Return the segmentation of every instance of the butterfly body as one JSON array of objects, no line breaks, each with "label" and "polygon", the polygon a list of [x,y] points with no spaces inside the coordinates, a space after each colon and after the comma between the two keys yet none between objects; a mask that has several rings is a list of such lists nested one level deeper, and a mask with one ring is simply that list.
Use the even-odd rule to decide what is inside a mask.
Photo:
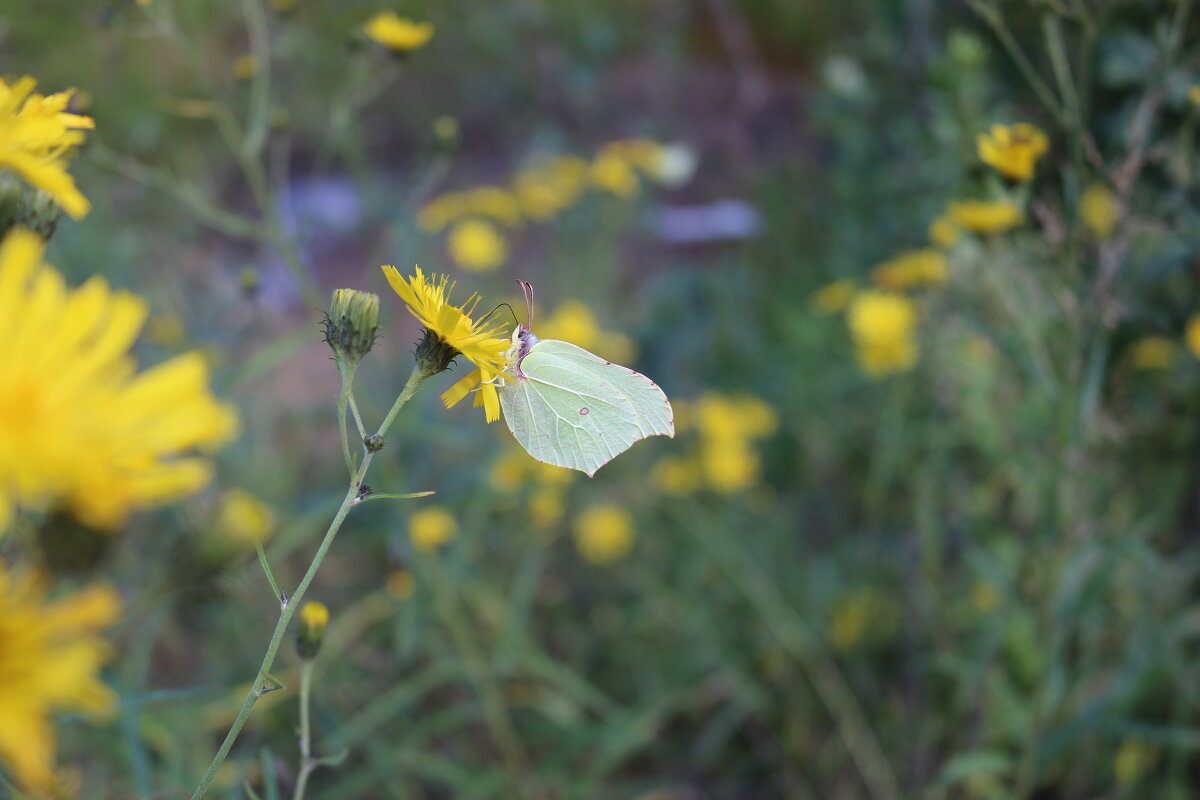
[{"label": "butterfly body", "polygon": [[500,391],[500,403],[506,423],[517,441],[536,459],[553,465],[581,470],[590,477],[607,462],[643,438],[655,435],[674,436],[673,411],[663,391],[649,378],[629,368],[617,365],[568,342],[538,339],[526,325],[519,325],[513,335],[513,346],[509,353],[509,368]]}]

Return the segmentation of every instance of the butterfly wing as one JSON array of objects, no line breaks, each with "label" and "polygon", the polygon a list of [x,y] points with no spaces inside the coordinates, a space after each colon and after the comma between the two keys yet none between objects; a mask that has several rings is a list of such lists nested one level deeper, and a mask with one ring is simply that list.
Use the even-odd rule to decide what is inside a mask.
[{"label": "butterfly wing", "polygon": [[518,442],[537,460],[559,466],[578,469],[591,476],[603,465],[644,437],[656,435],[674,436],[673,412],[667,397],[653,381],[636,371],[612,363],[574,345],[556,340],[543,340],[535,344],[519,365],[524,378],[508,376],[499,396],[506,423]]}]

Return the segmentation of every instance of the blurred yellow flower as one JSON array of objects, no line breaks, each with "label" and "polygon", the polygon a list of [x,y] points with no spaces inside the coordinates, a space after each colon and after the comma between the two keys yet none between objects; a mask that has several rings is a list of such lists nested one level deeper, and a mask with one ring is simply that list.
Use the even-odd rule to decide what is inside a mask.
[{"label": "blurred yellow flower", "polygon": [[634,534],[632,519],[624,509],[614,505],[599,505],[588,509],[577,516],[574,525],[577,549],[586,560],[597,565],[608,565],[619,561],[628,555],[633,546]]},{"label": "blurred yellow flower", "polygon": [[269,538],[274,529],[275,519],[271,509],[254,495],[239,488],[233,488],[222,494],[215,524],[218,535],[227,541],[250,548],[263,543]]},{"label": "blurred yellow flower", "polygon": [[640,189],[640,182],[631,163],[621,152],[603,148],[593,161],[590,170],[591,181],[594,185],[622,199],[628,199],[637,195]]},{"label": "blurred yellow flower", "polygon": [[51,716],[65,712],[105,713],[112,709],[116,699],[113,692],[100,682],[98,673],[110,649],[97,632],[117,619],[121,605],[115,591],[105,586],[92,586],[47,602],[44,581],[34,574],[13,572],[0,560],[0,682],[0,757],[24,790],[37,795],[54,792],[55,782],[53,771],[56,740]]},{"label": "blurred yellow flower", "polygon": [[668,456],[660,459],[655,464],[650,475],[651,484],[658,490],[668,495],[680,496],[692,493],[698,490],[702,484],[700,471],[697,465],[688,459]]},{"label": "blurred yellow flower", "polygon": [[601,330],[594,314],[588,306],[577,300],[567,300],[558,305],[550,315],[541,319],[538,325],[538,332],[541,338],[566,341],[593,352],[602,357],[621,364],[630,364],[636,357],[636,346],[631,338],[623,334]]},{"label": "blurred yellow flower", "polygon": [[1195,106],[1200,106],[1200,85],[1193,85],[1188,88],[1187,95],[1188,100]]},{"label": "blurred yellow flower", "polygon": [[1022,210],[1009,200],[995,201],[967,201],[950,203],[947,213],[951,221],[962,228],[978,234],[992,234],[1004,232],[1021,224],[1024,218]]},{"label": "blurred yellow flower", "polygon": [[411,572],[405,569],[399,569],[391,572],[387,577],[386,586],[387,592],[393,599],[401,601],[411,598],[415,592],[416,585],[414,577]]},{"label": "blurred yellow flower", "polygon": [[1134,343],[1131,353],[1131,359],[1134,368],[1140,370],[1159,370],[1168,369],[1174,365],[1177,353],[1175,341],[1162,336],[1146,336]]},{"label": "blurred yellow flower", "polygon": [[298,653],[302,659],[312,659],[317,655],[323,643],[330,617],[330,612],[326,606],[318,602],[306,602],[301,608],[299,615],[300,620],[296,633],[296,645]]},{"label": "blurred yellow flower", "polygon": [[845,309],[858,289],[856,283],[849,279],[840,279],[825,285],[810,296],[809,302],[820,311],[827,314],[837,313]]},{"label": "blurred yellow flower", "polygon": [[738,437],[710,438],[702,443],[700,453],[701,463],[706,481],[713,490],[728,494],[743,491],[751,487],[759,480],[760,464],[756,453],[745,438]]},{"label": "blurred yellow flower", "polygon": [[696,401],[693,411],[695,423],[707,438],[760,438],[774,433],[777,423],[775,412],[765,403],[757,398],[749,397],[734,398],[708,391]]},{"label": "blurred yellow flower", "polygon": [[1103,239],[1109,237],[1115,228],[1117,220],[1118,212],[1116,200],[1112,193],[1102,184],[1092,184],[1083,194],[1080,199],[1080,217],[1088,229],[1098,238]]},{"label": "blurred yellow flower", "polygon": [[950,249],[960,240],[962,231],[948,216],[944,215],[932,221],[928,229],[928,236],[931,244],[941,249]]},{"label": "blurred yellow flower", "polygon": [[73,149],[85,141],[83,130],[95,128],[93,118],[64,112],[75,90],[44,96],[33,92],[37,81],[26,75],[10,85],[0,78],[0,170],[11,170],[37,189],[44,191],[72,218],[79,219],[88,213],[91,205],[79,190],[67,170],[67,162]]},{"label": "blurred yellow flower", "polygon": [[417,216],[418,226],[429,232],[439,231],[455,219],[466,213],[468,209],[465,196],[460,193],[447,193],[439,196],[421,208]]},{"label": "blurred yellow flower", "polygon": [[546,529],[558,523],[562,518],[565,512],[565,502],[563,490],[556,486],[540,487],[529,497],[528,510],[531,523],[535,528]]},{"label": "blurred yellow flower", "polygon": [[870,376],[877,379],[887,375],[906,371],[917,363],[918,354],[915,332],[918,319],[915,304],[902,295],[878,291],[865,291],[856,296],[848,311],[848,323],[855,345],[860,366]]},{"label": "blurred yellow flower", "polygon": [[513,448],[509,448],[493,463],[489,476],[489,481],[493,488],[501,492],[511,492],[521,487],[527,476],[529,463],[532,459],[523,451]]},{"label": "blurred yellow flower", "polygon": [[364,30],[367,36],[378,43],[397,52],[408,52],[424,46],[434,36],[434,25],[426,22],[419,23],[399,16],[394,11],[385,11],[377,14],[365,23]]},{"label": "blurred yellow flower", "polygon": [[447,245],[450,257],[462,268],[475,271],[491,271],[500,266],[508,256],[508,243],[493,224],[480,219],[467,219],[454,225],[449,232]]},{"label": "blurred yellow flower", "polygon": [[520,203],[524,214],[532,219],[544,221],[551,218],[576,202],[585,187],[590,168],[587,162],[575,156],[564,156],[544,160],[520,173],[513,181],[512,188]]},{"label": "blurred yellow flower", "polygon": [[384,265],[382,269],[391,287],[408,306],[411,313],[424,327],[427,333],[465,357],[478,368],[458,381],[441,395],[446,408],[452,407],[478,386],[474,403],[475,407],[484,406],[486,419],[489,423],[499,418],[500,412],[497,390],[491,381],[504,370],[504,353],[510,348],[510,341],[499,324],[481,324],[470,317],[480,297],[473,293],[462,307],[450,305],[448,296],[454,287],[443,274],[437,281],[425,276],[419,267],[415,267],[415,277],[405,280],[393,266]]},{"label": "blurred yellow flower", "polygon": [[471,213],[482,216],[491,218],[505,225],[516,226],[522,223],[522,214],[520,204],[516,196],[508,190],[495,186],[480,186],[469,191],[465,197],[465,204]]},{"label": "blurred yellow flower", "polygon": [[253,54],[245,54],[235,59],[231,64],[231,73],[238,79],[244,81],[250,80],[258,73],[259,67],[258,59]]},{"label": "blurred yellow flower", "polygon": [[977,138],[978,157],[1006,177],[1014,181],[1023,182],[1032,178],[1037,160],[1048,150],[1049,143],[1045,134],[1034,126],[1027,123],[1018,123],[1012,126],[993,125],[990,134],[980,133]]},{"label": "blurred yellow flower", "polygon": [[414,512],[409,518],[409,535],[414,547],[417,551],[427,553],[435,551],[454,537],[458,527],[453,516],[442,507],[432,506]]},{"label": "blurred yellow flower", "polygon": [[1200,359],[1200,313],[1194,313],[1189,318],[1186,324],[1184,340],[1188,349],[1195,358]]},{"label": "blurred yellow flower", "polygon": [[949,264],[946,256],[931,247],[905,252],[877,266],[872,272],[872,277],[875,283],[883,288],[897,290],[916,288],[924,286],[942,286],[948,281]]},{"label": "blurred yellow flower", "polygon": [[35,234],[17,229],[0,244],[0,318],[4,319],[9,344],[0,360],[0,524],[3,532],[18,506],[37,511],[64,506],[90,527],[109,529],[119,526],[130,511],[173,501],[200,488],[212,475],[208,459],[184,456],[195,447],[213,447],[236,433],[236,415],[211,397],[204,357],[193,351],[139,373],[128,351],[147,316],[146,302],[131,293],[111,291],[98,276],[71,290],[57,271],[41,262],[45,244]]}]

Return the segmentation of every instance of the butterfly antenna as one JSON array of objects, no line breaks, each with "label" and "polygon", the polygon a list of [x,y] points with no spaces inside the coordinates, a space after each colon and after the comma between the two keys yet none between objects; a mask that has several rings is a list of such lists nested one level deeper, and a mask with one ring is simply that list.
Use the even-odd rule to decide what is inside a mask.
[{"label": "butterfly antenna", "polygon": [[518,280],[517,281],[521,287],[527,308],[527,330],[532,330],[534,314],[534,302],[532,284],[527,281]]},{"label": "butterfly antenna", "polygon": [[486,315],[480,319],[479,324],[482,325],[494,314],[501,308],[507,308],[513,317],[515,323],[519,325],[519,321],[511,305],[506,302],[502,302],[495,307]]}]

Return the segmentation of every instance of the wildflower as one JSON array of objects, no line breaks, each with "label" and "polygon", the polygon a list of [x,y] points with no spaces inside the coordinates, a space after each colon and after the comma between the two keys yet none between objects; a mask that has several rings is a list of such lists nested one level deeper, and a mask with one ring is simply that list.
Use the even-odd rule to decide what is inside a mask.
[{"label": "wildflower", "polygon": [[1190,103],[1194,106],[1200,107],[1200,85],[1191,85],[1187,91],[1187,97]]},{"label": "wildflower", "polygon": [[56,744],[51,715],[66,712],[104,713],[111,709],[116,699],[112,691],[101,683],[97,675],[109,649],[97,632],[114,621],[119,614],[119,600],[112,588],[95,585],[46,603],[44,581],[34,574],[12,572],[0,561],[0,684],[0,760],[4,761],[19,784],[31,793],[40,794],[54,790],[53,764]]},{"label": "wildflower", "polygon": [[967,201],[951,203],[946,211],[952,222],[965,229],[978,234],[992,234],[1004,232],[1020,224],[1023,220],[1023,212],[1017,205],[1007,200],[995,201]]},{"label": "wildflower", "polygon": [[72,149],[85,141],[83,130],[95,128],[93,118],[64,112],[75,90],[44,96],[33,92],[37,81],[26,75],[10,85],[0,78],[0,169],[11,169],[31,185],[47,193],[72,218],[79,219],[88,213],[90,205],[66,170],[66,163]]},{"label": "wildflower", "polygon": [[453,287],[445,276],[440,276],[436,283],[417,267],[415,277],[405,280],[393,266],[382,266],[390,286],[407,304],[411,313],[425,327],[425,335],[417,351],[418,360],[424,360],[431,375],[446,369],[454,358],[461,354],[478,368],[443,392],[442,399],[447,408],[452,407],[478,386],[474,405],[484,405],[487,422],[495,421],[500,415],[498,392],[493,382],[504,370],[504,353],[510,348],[510,342],[499,326],[475,321],[470,317],[480,297],[472,295],[462,307],[450,305],[449,294]]},{"label": "wildflower", "polygon": [[480,219],[468,219],[453,226],[448,236],[448,250],[451,257],[460,267],[475,271],[491,271],[504,262],[508,254],[508,246],[506,240],[492,224]]},{"label": "wildflower", "polygon": [[745,490],[757,483],[760,471],[760,464],[757,455],[746,439],[742,437],[722,437],[705,440],[700,450],[700,461],[707,484],[715,491],[726,494],[730,494]]},{"label": "wildflower", "polygon": [[562,518],[565,512],[565,505],[562,488],[555,486],[539,487],[531,496],[528,505],[529,518],[534,527],[543,530],[556,525]]},{"label": "wildflower", "polygon": [[333,292],[330,307],[324,321],[325,337],[340,365],[343,359],[355,364],[371,350],[377,336],[379,313],[379,297],[372,293],[348,289],[338,289]]},{"label": "wildflower", "polygon": [[1161,370],[1171,368],[1174,364],[1176,356],[1176,345],[1171,339],[1161,336],[1146,336],[1134,343],[1131,354],[1131,358],[1134,369],[1143,370]]},{"label": "wildflower", "polygon": [[296,647],[299,656],[305,660],[311,660],[318,654],[324,639],[330,617],[330,612],[326,606],[318,602],[307,602],[300,608],[300,623],[297,630]]},{"label": "wildflower", "polygon": [[413,596],[416,586],[415,578],[409,570],[403,569],[396,569],[387,576],[386,587],[388,594],[393,598],[400,601],[406,600]]},{"label": "wildflower", "polygon": [[244,54],[233,61],[230,68],[232,73],[237,80],[247,81],[252,79],[259,72],[259,65],[258,60],[253,54]]},{"label": "wildflower", "polygon": [[601,330],[594,314],[584,303],[572,299],[562,303],[539,323],[539,336],[548,339],[555,339],[569,342],[618,363],[630,363],[636,356],[636,347],[633,340],[623,334]]},{"label": "wildflower", "polygon": [[519,225],[522,221],[522,215],[520,205],[515,195],[508,190],[495,186],[478,186],[466,193],[465,204],[471,213],[493,219],[500,223],[511,226]]},{"label": "wildflower", "polygon": [[909,289],[924,286],[940,286],[945,284],[948,278],[948,262],[946,256],[934,249],[924,248],[903,253],[890,260],[879,265],[872,272],[873,279],[877,285],[889,289]]},{"label": "wildflower", "polygon": [[700,488],[702,476],[696,464],[689,460],[678,457],[663,457],[655,464],[650,475],[650,481],[655,488],[667,495],[682,496],[694,492]]},{"label": "wildflower", "polygon": [[952,248],[961,238],[961,230],[948,216],[944,215],[934,220],[929,226],[928,235],[930,241],[934,246],[944,250]]},{"label": "wildflower", "polygon": [[1184,340],[1188,349],[1195,358],[1200,359],[1200,313],[1194,313],[1189,318],[1186,324]]},{"label": "wildflower", "polygon": [[147,315],[146,302],[131,293],[111,291],[101,277],[94,277],[77,290],[68,289],[59,273],[41,261],[45,243],[29,231],[15,230],[0,244],[0,318],[4,318],[10,346],[0,358],[0,531],[4,530],[18,506],[39,511],[56,506],[70,509],[79,520],[92,527],[110,529],[119,525],[131,510],[167,503],[197,490],[210,479],[211,467],[207,459],[184,455],[194,447],[210,447],[230,437],[236,430],[236,416],[209,394],[206,360],[197,352],[186,353],[138,374],[128,351]]},{"label": "wildflower", "polygon": [[1118,214],[1116,199],[1108,189],[1101,184],[1092,184],[1083,194],[1080,199],[1080,217],[1086,226],[1097,238],[1102,239],[1108,238],[1115,228]]},{"label": "wildflower", "polygon": [[645,162],[638,165],[654,180],[667,187],[678,187],[687,183],[695,173],[698,160],[695,150],[683,144],[673,144],[669,145],[657,145]]},{"label": "wildflower", "polygon": [[456,534],[457,527],[454,517],[442,507],[432,506],[416,511],[410,516],[408,525],[409,535],[415,549],[420,552],[427,553],[433,552],[451,540]]},{"label": "wildflower", "polygon": [[271,509],[250,492],[237,488],[225,491],[221,498],[215,524],[216,532],[225,540],[251,548],[266,541],[274,529],[275,519]]},{"label": "wildflower", "polygon": [[990,134],[980,133],[977,138],[977,151],[980,159],[1014,182],[1025,182],[1032,178],[1037,160],[1048,150],[1049,143],[1045,134],[1033,125],[1026,123],[1018,123],[1012,126],[993,125]]},{"label": "wildflower", "polygon": [[534,220],[547,220],[574,204],[585,189],[591,168],[586,161],[574,156],[565,156],[545,160],[519,174],[513,181],[512,188],[525,215]]},{"label": "wildflower", "polygon": [[635,196],[640,188],[640,183],[630,161],[619,152],[602,148],[590,167],[590,176],[593,184],[619,198],[629,199]]},{"label": "wildflower", "polygon": [[624,558],[631,551],[634,537],[632,520],[626,510],[614,505],[599,505],[585,510],[575,520],[575,533],[577,549],[586,560],[600,566],[612,564]]},{"label": "wildflower", "polygon": [[406,18],[401,18],[393,11],[385,11],[377,14],[365,23],[364,30],[367,36],[376,42],[394,51],[403,53],[422,48],[434,36],[434,26],[428,22],[418,23]]},{"label": "wildflower", "polygon": [[848,279],[840,279],[825,285],[810,296],[809,302],[820,311],[826,314],[833,314],[842,311],[849,303],[857,290],[855,282]]},{"label": "wildflower", "polygon": [[858,295],[848,309],[848,322],[856,347],[858,360],[864,371],[873,378],[881,378],[889,374],[907,371],[917,362],[918,352],[914,334],[917,321],[917,313],[914,304],[902,295],[878,291],[866,291]]}]

